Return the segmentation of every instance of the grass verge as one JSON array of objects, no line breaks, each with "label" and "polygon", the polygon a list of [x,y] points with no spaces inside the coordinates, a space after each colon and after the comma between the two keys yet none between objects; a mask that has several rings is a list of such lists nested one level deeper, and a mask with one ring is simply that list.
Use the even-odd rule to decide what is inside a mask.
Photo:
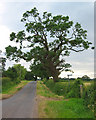
[{"label": "grass verge", "polygon": [[21,89],[28,83],[31,81],[29,81],[23,80],[25,81],[21,81],[21,83],[20,83],[16,85],[17,84],[13,85],[12,84],[12,88],[11,86],[10,88],[3,91],[2,90],[2,94],[0,94],[0,99],[6,99],[10,97],[20,90]]},{"label": "grass verge", "polygon": [[83,99],[78,98],[64,99],[64,97],[63,96],[59,96],[53,93],[40,81],[38,81],[37,84],[37,93],[39,105],[38,106],[39,112],[38,110],[39,114],[39,118],[94,118],[94,113],[87,108],[83,105]]}]

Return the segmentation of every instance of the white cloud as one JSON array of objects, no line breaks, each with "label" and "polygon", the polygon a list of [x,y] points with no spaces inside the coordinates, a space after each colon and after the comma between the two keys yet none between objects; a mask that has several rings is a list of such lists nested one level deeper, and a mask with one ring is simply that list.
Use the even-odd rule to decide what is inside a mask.
[{"label": "white cloud", "polygon": [[5,5],[2,3],[0,3],[0,22],[2,22],[2,15],[4,14],[5,10]]},{"label": "white cloud", "polygon": [[0,14],[3,14],[5,10],[5,6],[4,3],[0,3]]},{"label": "white cloud", "polygon": [[3,51],[5,51],[5,47],[9,44],[9,39],[10,31],[6,26],[0,25],[0,49]]},{"label": "white cloud", "polygon": [[10,33],[12,32],[9,28],[3,25],[0,25],[0,50],[2,50],[2,52],[5,52],[5,47],[7,47],[9,45],[15,46],[17,44],[15,43],[10,41],[9,36],[10,38]]},{"label": "white cloud", "polygon": [[6,69],[8,69],[8,68],[13,66],[15,64],[20,64],[26,68],[28,71],[31,63],[29,62],[27,62],[22,59],[21,58],[20,62],[16,63],[18,62],[12,61],[7,60],[6,63]]}]

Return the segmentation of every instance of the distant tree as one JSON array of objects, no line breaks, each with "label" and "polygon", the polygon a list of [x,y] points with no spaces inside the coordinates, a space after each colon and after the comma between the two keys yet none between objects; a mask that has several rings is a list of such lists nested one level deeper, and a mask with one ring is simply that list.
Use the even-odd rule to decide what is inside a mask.
[{"label": "distant tree", "polygon": [[1,60],[2,58],[2,77],[6,76],[5,75],[5,68],[6,62],[6,58],[2,57]]},{"label": "distant tree", "polygon": [[[64,58],[62,57],[67,56],[71,55],[70,54],[70,51],[79,52],[86,50],[87,50],[92,43],[87,41],[87,31],[83,29],[79,23],[73,24],[73,21],[70,21],[69,17],[67,16],[60,15],[52,16],[52,14],[51,13],[43,12],[43,16],[41,17],[38,12],[38,11],[35,7],[30,11],[26,11],[23,15],[23,19],[22,17],[21,21],[24,22],[26,30],[19,31],[17,34],[13,32],[10,35],[10,39],[11,41],[15,41],[16,43],[20,43],[20,48],[10,46],[6,47],[6,56],[12,60],[14,60],[18,61],[20,58],[25,60],[28,61],[34,60],[34,59],[40,62],[46,70],[50,72],[52,77],[55,83],[58,79],[58,75],[59,76],[61,72],[71,67],[71,65],[65,62]],[[26,41],[29,43],[25,45],[24,42]],[[94,48],[93,46],[92,49]]]},{"label": "distant tree", "polygon": [[5,62],[6,64],[6,58],[2,57],[1,60],[2,58],[2,71],[6,70],[5,69],[5,64],[6,66]]},{"label": "distant tree", "polygon": [[17,79],[18,77],[16,69],[13,67],[9,67],[8,70],[5,71],[5,77],[8,77],[12,79],[10,80],[16,83],[17,82],[17,83],[21,81],[17,81]]},{"label": "distant tree", "polygon": [[89,79],[91,78],[86,75],[85,75],[81,78],[84,80],[91,80]]},{"label": "distant tree", "polygon": [[36,63],[34,60],[34,63],[30,65],[30,69],[36,78],[39,77],[42,79],[44,78],[49,79],[50,76],[51,78],[51,73],[46,69],[44,67],[42,63],[36,61]]},{"label": "distant tree", "polygon": [[32,72],[31,71],[27,71],[25,76],[25,80],[34,80],[34,76]]},{"label": "distant tree", "polygon": [[4,75],[6,76],[4,77],[7,77],[11,78],[11,80],[16,83],[22,82],[20,81],[25,79],[26,71],[26,70],[23,65],[22,67],[20,64],[16,64],[13,66],[8,68],[8,70],[6,70]]},{"label": "distant tree", "polygon": [[16,64],[12,67],[15,68],[16,72],[17,70],[17,75],[19,80],[24,80],[25,79],[26,71],[27,71],[26,68],[23,68],[25,67],[20,65],[22,64]]},{"label": "distant tree", "polygon": [[77,77],[77,79],[82,79],[82,77]]}]

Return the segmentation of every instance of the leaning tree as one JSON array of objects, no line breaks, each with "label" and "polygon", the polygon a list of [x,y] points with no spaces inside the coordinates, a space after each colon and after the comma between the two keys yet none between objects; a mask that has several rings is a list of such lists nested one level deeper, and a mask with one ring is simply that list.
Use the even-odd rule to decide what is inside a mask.
[{"label": "leaning tree", "polygon": [[54,16],[53,17],[51,13],[43,12],[43,14],[42,15],[38,13],[38,11],[35,7],[30,11],[26,11],[23,15],[21,22],[24,22],[25,26],[25,30],[19,31],[17,34],[13,32],[10,35],[10,40],[20,44],[20,48],[10,46],[6,47],[6,52],[7,58],[10,58],[11,60],[15,60],[17,61],[22,58],[23,59],[27,61],[31,61],[32,59],[42,64],[43,64],[44,69],[48,70],[53,78],[54,81],[57,81],[59,75],[62,71],[70,69],[71,65],[65,62],[64,57],[65,56],[69,56],[71,51],[78,52],[83,51],[89,48],[90,44],[92,44],[92,43],[87,41],[87,31],[82,29],[81,25],[77,22],[78,23],[73,24],[73,21],[70,21],[68,16],[58,15]]}]

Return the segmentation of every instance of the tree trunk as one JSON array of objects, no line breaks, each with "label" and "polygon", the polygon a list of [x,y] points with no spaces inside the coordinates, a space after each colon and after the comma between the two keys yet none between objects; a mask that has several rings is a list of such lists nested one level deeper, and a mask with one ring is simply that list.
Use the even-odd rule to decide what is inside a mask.
[{"label": "tree trunk", "polygon": [[53,77],[53,81],[56,82],[58,81],[59,72],[54,65],[54,64],[50,59],[49,61],[49,65],[48,63],[49,67],[49,71],[51,72],[51,76]]},{"label": "tree trunk", "polygon": [[53,77],[53,81],[56,82],[58,81],[58,74],[55,74],[51,77]]},{"label": "tree trunk", "polygon": [[37,80],[37,76],[34,77],[35,81]]}]

